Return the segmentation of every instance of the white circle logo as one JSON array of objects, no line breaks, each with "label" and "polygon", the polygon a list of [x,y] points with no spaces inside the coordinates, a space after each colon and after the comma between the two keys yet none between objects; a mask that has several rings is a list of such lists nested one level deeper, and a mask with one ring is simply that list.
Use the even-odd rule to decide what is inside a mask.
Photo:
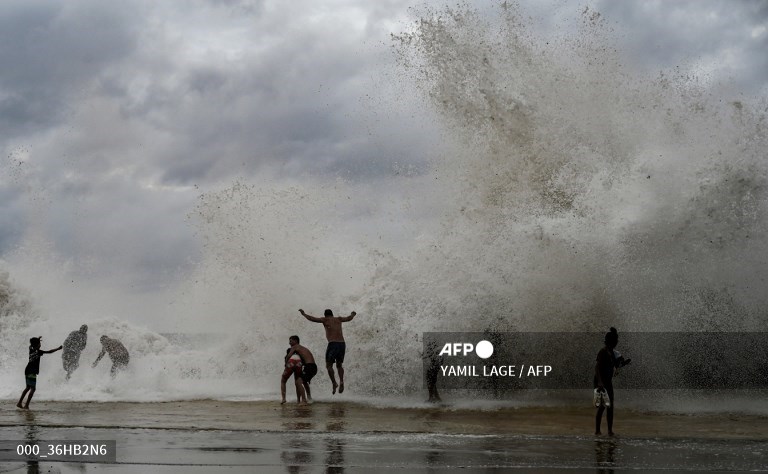
[{"label": "white circle logo", "polygon": [[483,341],[478,342],[475,348],[475,351],[478,356],[483,359],[487,359],[493,354],[494,350],[492,343],[486,340],[481,340]]}]

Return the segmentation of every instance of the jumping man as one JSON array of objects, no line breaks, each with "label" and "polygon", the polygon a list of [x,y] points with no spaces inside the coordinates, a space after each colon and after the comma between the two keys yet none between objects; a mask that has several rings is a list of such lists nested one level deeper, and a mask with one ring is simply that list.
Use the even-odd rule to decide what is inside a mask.
[{"label": "jumping man", "polygon": [[[343,364],[346,347],[342,330],[342,323],[350,321],[356,316],[356,312],[352,311],[350,315],[346,317],[335,317],[330,309],[326,309],[323,318],[319,318],[305,313],[303,309],[299,309],[299,312],[307,319],[313,322],[322,323],[324,326],[328,343],[326,354],[326,366],[333,385],[333,394],[335,394],[338,387],[339,393],[343,393],[344,389],[344,373]],[[333,368],[335,362],[339,375],[339,383],[337,384]]]}]

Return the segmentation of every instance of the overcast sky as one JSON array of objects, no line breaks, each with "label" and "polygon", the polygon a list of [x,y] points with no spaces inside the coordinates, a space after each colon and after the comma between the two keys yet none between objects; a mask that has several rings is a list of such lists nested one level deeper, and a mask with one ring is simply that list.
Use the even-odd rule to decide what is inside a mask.
[{"label": "overcast sky", "polygon": [[[340,178],[376,191],[378,182],[412,165],[418,171],[435,138],[429,123],[418,126],[409,117],[409,101],[393,100],[399,85],[390,34],[403,32],[417,19],[411,8],[424,3],[402,0],[264,1],[212,0],[183,1],[126,0],[122,2],[7,0],[0,3],[0,144],[4,153],[0,168],[0,259],[17,261],[32,244],[47,248],[45,255],[63,262],[73,262],[72,275],[88,273],[99,278],[114,278],[148,293],[179,278],[199,259],[200,243],[188,219],[201,194],[229,187],[235,181],[316,183]],[[680,65],[712,78],[731,79],[747,94],[767,94],[768,85],[768,1],[607,1],[588,3],[614,27],[627,60],[648,71]],[[523,8],[543,31],[584,8],[573,1],[523,2]],[[467,4],[493,12],[488,1]]]}]

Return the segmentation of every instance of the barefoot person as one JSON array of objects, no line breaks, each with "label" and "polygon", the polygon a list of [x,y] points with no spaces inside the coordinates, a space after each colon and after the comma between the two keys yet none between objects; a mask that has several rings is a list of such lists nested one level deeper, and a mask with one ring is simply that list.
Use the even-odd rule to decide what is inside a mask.
[{"label": "barefoot person", "polygon": [[[29,361],[25,369],[26,387],[22,393],[17,405],[18,408],[28,409],[31,400],[36,390],[36,382],[39,369],[40,357],[45,354],[50,354],[62,349],[62,346],[51,350],[46,351],[40,350],[42,337],[30,338],[29,357]],[[29,394],[25,404],[22,407],[22,401],[27,393]]]},{"label": "barefoot person", "polygon": [[295,377],[297,381],[301,381],[304,390],[306,394],[305,401],[312,403],[310,384],[312,379],[317,373],[317,367],[313,355],[309,349],[301,345],[299,337],[295,335],[289,338],[290,349],[286,356],[286,361],[290,360],[290,358],[297,354],[301,361],[301,367],[296,373]]},{"label": "barefoot person", "polygon": [[[343,364],[346,347],[342,331],[342,323],[350,321],[356,316],[356,312],[352,311],[350,315],[346,317],[334,317],[331,309],[326,309],[323,318],[319,318],[305,313],[303,309],[299,309],[299,312],[307,319],[311,321],[324,324],[328,344],[326,352],[326,366],[333,385],[333,394],[335,394],[338,387],[339,393],[343,393],[344,389],[344,373]],[[333,368],[334,362],[339,372],[339,384],[337,384]]]},{"label": "barefoot person", "polygon": [[119,370],[126,368],[129,362],[129,354],[126,348],[119,340],[110,338],[104,335],[99,339],[102,344],[102,349],[96,360],[92,365],[95,368],[104,355],[108,354],[113,364],[111,368],[110,375],[114,378]]},{"label": "barefoot person", "polygon": [[608,435],[613,437],[614,391],[612,381],[616,364],[614,350],[618,342],[618,334],[616,329],[612,327],[608,333],[606,333],[604,342],[605,346],[598,352],[595,367],[594,385],[599,391],[603,391],[607,393],[609,399],[609,403],[607,407],[602,402],[597,409],[595,421],[595,435],[601,435],[601,424],[603,412],[607,409],[607,417]]},{"label": "barefoot person", "polygon": [[66,372],[66,379],[69,380],[72,373],[78,368],[81,352],[86,348],[88,325],[82,325],[79,330],[71,332],[65,340],[62,346],[63,347],[62,358],[63,367]]},{"label": "barefoot person", "polygon": [[286,384],[291,375],[295,375],[297,402],[301,404],[303,397],[300,388],[300,378],[302,362],[300,356],[295,353],[291,354],[291,347],[286,352],[284,367],[285,367],[281,378],[281,395],[282,397],[281,404],[285,404],[287,402],[286,397]]}]

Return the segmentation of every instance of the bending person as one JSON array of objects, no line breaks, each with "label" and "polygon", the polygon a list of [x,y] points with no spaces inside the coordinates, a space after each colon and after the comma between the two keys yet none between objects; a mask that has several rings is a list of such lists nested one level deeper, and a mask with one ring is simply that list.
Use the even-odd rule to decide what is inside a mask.
[{"label": "bending person", "polygon": [[104,335],[99,339],[102,344],[102,349],[98,357],[92,366],[95,368],[104,355],[108,353],[112,362],[111,375],[114,378],[119,370],[126,368],[129,362],[129,354],[126,348],[119,340],[110,338]]},{"label": "bending person", "polygon": [[291,347],[286,356],[286,361],[289,361],[292,356],[297,355],[301,358],[301,367],[297,371],[295,377],[297,381],[300,380],[306,394],[305,401],[311,403],[312,401],[310,385],[311,380],[317,373],[317,366],[313,355],[309,349],[304,346],[300,345],[300,341],[299,336],[295,335],[289,338],[289,343]]}]

